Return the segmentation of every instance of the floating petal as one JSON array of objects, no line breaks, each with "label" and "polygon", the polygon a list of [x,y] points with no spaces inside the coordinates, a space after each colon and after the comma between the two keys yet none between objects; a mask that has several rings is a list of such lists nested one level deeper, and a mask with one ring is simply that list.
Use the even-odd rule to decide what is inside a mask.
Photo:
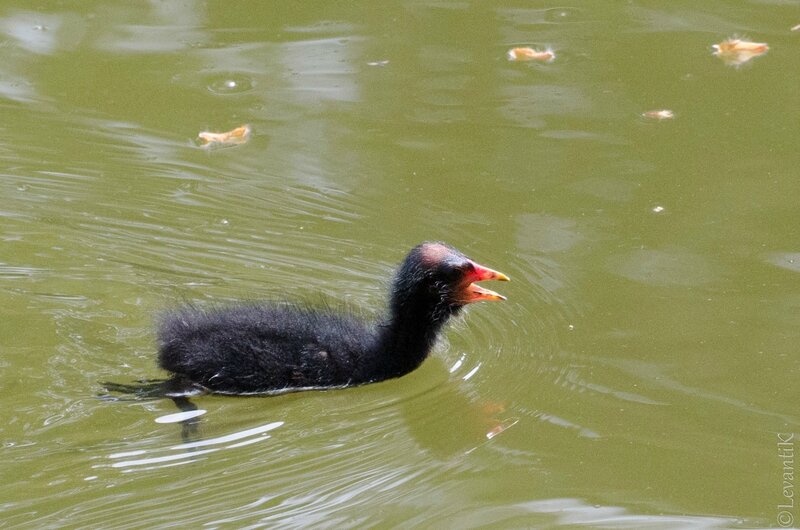
[{"label": "floating petal", "polygon": [[728,39],[720,43],[712,46],[714,50],[713,54],[718,57],[726,64],[734,66],[739,66],[749,61],[754,58],[764,54],[769,50],[769,46],[765,43],[759,43],[747,41],[739,39]]},{"label": "floating petal", "polygon": [[249,125],[244,125],[230,131],[219,133],[205,131],[198,133],[198,140],[203,147],[208,147],[226,145],[238,145],[246,143],[249,139],[251,131]]},{"label": "floating petal", "polygon": [[519,61],[517,62],[528,61],[551,62],[555,59],[555,54],[553,50],[549,49],[542,50],[538,50],[528,47],[511,48],[507,53],[507,56],[510,61]]}]

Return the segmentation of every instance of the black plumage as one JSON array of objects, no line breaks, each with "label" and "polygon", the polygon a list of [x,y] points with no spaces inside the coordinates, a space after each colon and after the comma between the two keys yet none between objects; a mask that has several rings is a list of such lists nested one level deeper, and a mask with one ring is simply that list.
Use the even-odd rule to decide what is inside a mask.
[{"label": "black plumage", "polygon": [[356,385],[402,376],[418,367],[427,356],[444,324],[466,304],[474,301],[504,299],[499,295],[471,282],[492,279],[507,280],[507,276],[475,263],[456,250],[442,243],[423,243],[410,251],[396,273],[391,289],[387,314],[382,320],[370,325],[352,316],[294,306],[263,303],[247,303],[227,308],[204,310],[189,308],[169,313],[162,320],[158,334],[160,366],[173,374],[175,379],[188,382],[213,392],[238,394],[275,392]]}]

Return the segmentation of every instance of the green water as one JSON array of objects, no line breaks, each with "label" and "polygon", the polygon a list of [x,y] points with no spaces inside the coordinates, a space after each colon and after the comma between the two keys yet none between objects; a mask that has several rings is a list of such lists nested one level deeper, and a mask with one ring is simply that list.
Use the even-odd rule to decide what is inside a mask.
[{"label": "green water", "polygon": [[[41,3],[6,2],[0,9],[0,222],[0,470],[0,528],[493,527],[684,528],[793,526],[800,513],[795,460],[784,458],[800,436],[800,172],[800,37],[800,2],[416,2],[241,2]],[[102,382],[164,377],[155,365],[153,321],[160,310],[188,302],[203,306],[244,298],[291,299],[347,305],[368,317],[380,313],[390,272],[410,247],[423,240],[444,240],[514,280],[494,287],[510,300],[471,307],[419,370],[401,379],[355,389],[260,398],[203,397],[196,445],[182,445],[179,425],[155,421],[177,410],[169,400],[102,401]],[[771,45],[768,53],[736,68],[711,55],[711,45],[736,34]],[[226,131],[246,123],[253,131],[245,145],[205,150],[194,141],[201,130]],[[553,63],[509,63],[505,52],[515,46],[553,47]],[[670,108],[674,120],[646,120],[642,112]]]}]

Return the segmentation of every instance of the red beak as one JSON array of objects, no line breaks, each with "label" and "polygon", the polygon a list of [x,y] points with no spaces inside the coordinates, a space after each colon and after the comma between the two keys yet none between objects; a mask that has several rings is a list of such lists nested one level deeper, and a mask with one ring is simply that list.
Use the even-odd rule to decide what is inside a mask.
[{"label": "red beak", "polygon": [[470,261],[473,266],[472,272],[467,275],[464,280],[466,284],[464,291],[465,295],[463,301],[469,303],[485,300],[505,300],[507,298],[495,292],[477,285],[474,282],[489,280],[510,281],[509,277],[502,273],[491,269]]}]

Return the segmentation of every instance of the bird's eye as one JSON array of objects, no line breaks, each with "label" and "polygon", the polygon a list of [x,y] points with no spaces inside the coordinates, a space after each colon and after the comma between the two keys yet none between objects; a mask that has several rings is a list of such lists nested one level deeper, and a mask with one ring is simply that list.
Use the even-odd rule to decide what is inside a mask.
[{"label": "bird's eye", "polygon": [[441,272],[444,280],[449,283],[457,283],[469,272],[468,269],[469,264],[465,265],[449,266],[443,269]]}]

